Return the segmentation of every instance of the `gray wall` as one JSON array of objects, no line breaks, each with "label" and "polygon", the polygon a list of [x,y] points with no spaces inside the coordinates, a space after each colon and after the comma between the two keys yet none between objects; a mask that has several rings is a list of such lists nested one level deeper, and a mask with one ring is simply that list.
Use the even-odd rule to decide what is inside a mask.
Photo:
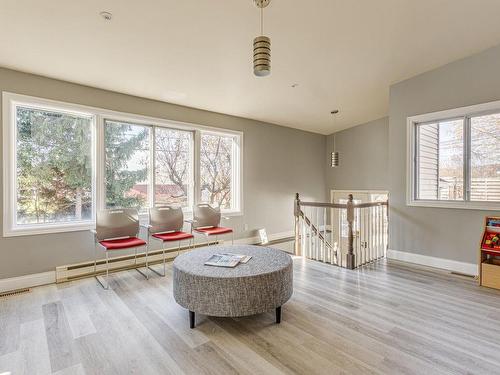
[{"label": "gray wall", "polygon": [[[240,118],[165,103],[121,94],[0,68],[0,91],[6,91],[137,114],[242,131],[244,135],[243,203],[244,215],[232,218],[228,224],[236,229],[236,238],[253,236],[256,228],[265,227],[269,234],[285,232],[293,230],[293,205],[294,193],[299,192],[304,198],[324,201],[325,197],[325,136]],[[0,279],[27,274],[53,270],[55,266],[84,261],[92,258],[93,246],[91,235],[87,232],[72,232],[68,233],[4,238],[0,238]],[[244,231],[244,224],[248,225],[249,231]]]},{"label": "gray wall", "polygon": [[388,190],[388,141],[389,121],[388,117],[380,119],[335,133],[327,137],[326,155],[328,166],[330,162],[330,156],[333,149],[333,141],[335,136],[335,146],[340,155],[340,163],[338,167],[333,168],[327,167],[326,177],[328,190]]},{"label": "gray wall", "polygon": [[389,139],[390,234],[390,241],[389,245],[391,249],[472,263],[476,263],[482,225],[485,215],[499,214],[499,212],[491,211],[407,207],[405,203],[406,195],[406,120],[409,116],[465,106],[493,101],[500,99],[500,45],[481,53],[452,63],[402,82],[393,85],[390,90]]}]

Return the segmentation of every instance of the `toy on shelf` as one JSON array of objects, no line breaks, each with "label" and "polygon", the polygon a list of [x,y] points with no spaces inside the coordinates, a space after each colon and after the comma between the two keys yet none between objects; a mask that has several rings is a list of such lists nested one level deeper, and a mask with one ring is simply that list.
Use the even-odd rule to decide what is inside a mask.
[{"label": "toy on shelf", "polygon": [[486,217],[485,221],[485,225],[482,236],[479,254],[479,279],[480,285],[493,288],[500,289],[500,217]]}]

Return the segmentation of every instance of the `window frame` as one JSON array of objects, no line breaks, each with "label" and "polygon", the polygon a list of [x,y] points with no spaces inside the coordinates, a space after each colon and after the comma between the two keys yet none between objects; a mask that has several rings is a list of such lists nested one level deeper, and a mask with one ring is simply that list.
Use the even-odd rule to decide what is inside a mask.
[{"label": "window frame", "polygon": [[[151,127],[150,138],[150,153],[154,154],[154,129],[158,127],[174,130],[189,131],[193,133],[192,153],[193,205],[199,204],[200,198],[200,155],[201,133],[205,132],[234,137],[233,151],[235,159],[232,170],[232,177],[234,181],[234,197],[232,197],[232,208],[222,210],[223,214],[229,216],[243,216],[243,132],[239,131],[136,114],[36,97],[3,91],[2,95],[3,175],[3,236],[8,237],[89,230],[95,228],[95,215],[98,210],[104,209],[106,197],[105,176],[105,146],[104,129],[106,120],[124,122]],[[18,226],[15,219],[17,213],[16,174],[16,140],[17,128],[15,111],[17,106],[29,107],[92,117],[92,205],[93,219],[79,222],[26,225]],[[155,179],[154,162],[154,156],[150,160],[150,194],[149,205],[154,204],[154,187]],[[192,217],[192,207],[188,207],[184,209],[187,218]],[[147,221],[147,214],[140,214],[141,221]]]},{"label": "window frame", "polygon": [[[231,161],[232,165],[231,186],[231,209],[220,209],[224,214],[233,215],[238,215],[242,210],[241,206],[242,202],[241,196],[243,187],[241,177],[242,163],[241,159],[242,151],[242,138],[237,136],[237,135],[219,131],[206,129],[207,130],[199,130],[195,136],[199,139],[196,148],[200,153],[201,149],[201,138],[202,134],[208,134],[218,136],[229,137],[233,137]],[[195,196],[194,198],[197,203],[201,203],[201,186],[199,186],[201,181],[200,175],[201,169],[201,158],[198,153],[198,163],[195,169],[197,173],[198,190],[195,189]]]},{"label": "window frame", "polygon": [[[471,174],[471,159],[470,155],[471,147],[471,118],[486,115],[500,113],[500,101],[495,101],[469,106],[412,116],[407,118],[407,143],[406,147],[407,153],[406,167],[407,171],[406,186],[406,206],[444,208],[486,210],[500,210],[500,201],[470,201]],[[431,123],[448,121],[458,119],[463,119],[463,129],[464,135],[463,152],[464,200],[443,200],[417,199],[418,187],[418,161],[417,144],[418,140],[417,133],[418,126]]]},{"label": "window frame", "polygon": [[95,219],[78,221],[17,225],[17,191],[17,133],[16,112],[18,107],[38,109],[87,117],[91,118],[91,139],[92,175],[92,216],[95,217],[96,209],[96,191],[95,187],[96,179],[96,168],[95,139],[96,119],[95,115],[81,106],[55,102],[39,98],[28,97],[20,95],[8,94],[4,92],[2,109],[3,117],[3,237],[66,232],[82,230],[87,230],[95,226]]}]

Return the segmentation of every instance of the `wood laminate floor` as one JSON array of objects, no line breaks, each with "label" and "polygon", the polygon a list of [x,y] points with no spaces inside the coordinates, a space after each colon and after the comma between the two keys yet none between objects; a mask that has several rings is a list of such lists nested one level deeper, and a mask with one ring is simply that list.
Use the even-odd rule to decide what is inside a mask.
[{"label": "wood laminate floor", "polygon": [[197,316],[197,328],[191,331],[188,326],[188,313],[173,301],[171,265],[165,278],[154,276],[148,281],[133,270],[111,275],[111,290],[105,291],[92,279],[36,288],[29,294],[0,299],[0,374],[231,374],[439,374],[500,374],[500,292],[476,286],[473,280],[402,263],[383,261],[360,270],[352,271],[298,258],[294,262],[294,296],[283,308],[282,325],[274,325],[274,311],[253,317],[226,319]]}]

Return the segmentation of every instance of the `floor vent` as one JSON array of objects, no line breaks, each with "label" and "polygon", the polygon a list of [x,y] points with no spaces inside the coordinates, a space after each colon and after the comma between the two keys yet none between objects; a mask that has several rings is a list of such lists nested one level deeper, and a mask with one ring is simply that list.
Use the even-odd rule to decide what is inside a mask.
[{"label": "floor vent", "polygon": [[477,276],[463,273],[455,271],[453,271],[449,272],[453,275],[458,276],[470,278],[477,279]]},{"label": "floor vent", "polygon": [[21,289],[10,291],[0,293],[0,299],[18,295],[27,293],[31,292],[31,288],[24,288],[22,289]]}]

